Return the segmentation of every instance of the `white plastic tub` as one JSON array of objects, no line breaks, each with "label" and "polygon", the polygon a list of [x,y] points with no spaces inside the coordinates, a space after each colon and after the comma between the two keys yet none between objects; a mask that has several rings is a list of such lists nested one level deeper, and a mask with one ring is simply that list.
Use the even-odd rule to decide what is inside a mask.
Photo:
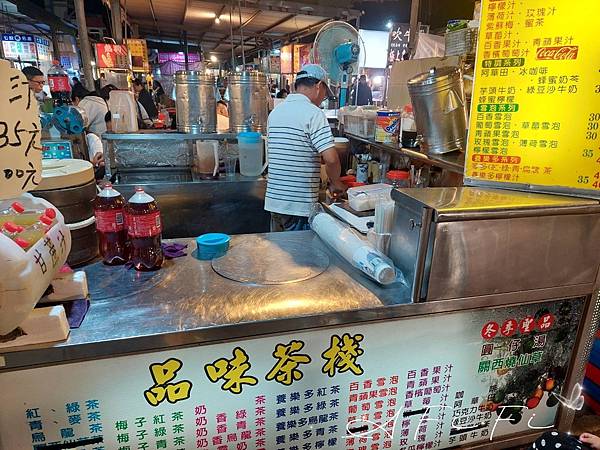
[{"label": "white plastic tub", "polygon": [[[26,251],[21,248],[7,236],[0,234],[0,335],[4,335],[15,329],[30,313],[66,260],[71,248],[71,235],[64,222],[64,218],[55,207],[57,214],[57,223],[50,229],[46,235]],[[43,199],[34,197],[29,194],[25,194],[20,197],[8,200],[0,201],[0,211],[7,209],[13,201],[18,201],[24,205],[26,209],[46,209],[54,206]]]}]

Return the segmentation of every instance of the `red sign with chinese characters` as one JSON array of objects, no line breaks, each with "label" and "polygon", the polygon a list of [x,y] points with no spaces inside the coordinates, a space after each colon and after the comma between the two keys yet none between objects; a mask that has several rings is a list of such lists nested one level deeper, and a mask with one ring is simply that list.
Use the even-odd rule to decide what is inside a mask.
[{"label": "red sign with chinese characters", "polygon": [[129,52],[126,45],[107,44],[101,43],[95,44],[96,50],[97,68],[127,69],[130,67]]},{"label": "red sign with chinese characters", "polygon": [[573,60],[577,59],[579,46],[558,46],[556,47],[541,47],[537,49],[536,54],[536,60]]}]

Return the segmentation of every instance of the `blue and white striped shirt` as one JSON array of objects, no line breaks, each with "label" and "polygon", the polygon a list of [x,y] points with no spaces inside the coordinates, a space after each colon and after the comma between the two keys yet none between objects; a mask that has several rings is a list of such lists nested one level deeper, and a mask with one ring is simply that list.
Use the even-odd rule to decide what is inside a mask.
[{"label": "blue and white striped shirt", "polygon": [[320,153],[334,146],[334,139],[324,112],[316,106],[303,94],[291,94],[272,111],[268,119],[268,179],[265,203],[265,210],[272,212],[289,215],[309,217],[312,204],[318,201],[320,177]]}]

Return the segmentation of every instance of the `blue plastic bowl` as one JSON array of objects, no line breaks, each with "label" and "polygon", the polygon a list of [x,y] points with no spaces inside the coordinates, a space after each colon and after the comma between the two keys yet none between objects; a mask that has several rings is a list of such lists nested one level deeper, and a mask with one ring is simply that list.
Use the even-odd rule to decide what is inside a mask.
[{"label": "blue plastic bowl", "polygon": [[228,251],[229,245],[231,239],[229,235],[221,233],[207,233],[196,238],[197,250],[197,258],[201,260],[209,260],[223,256]]}]

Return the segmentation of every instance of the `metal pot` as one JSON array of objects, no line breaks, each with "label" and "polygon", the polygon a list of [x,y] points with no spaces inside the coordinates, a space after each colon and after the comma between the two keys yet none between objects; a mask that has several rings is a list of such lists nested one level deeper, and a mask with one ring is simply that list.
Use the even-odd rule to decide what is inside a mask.
[{"label": "metal pot", "polygon": [[230,100],[229,107],[229,113],[230,127],[232,132],[239,132],[252,131],[263,132],[267,130],[268,107],[269,95],[266,75],[258,72],[241,72],[228,74],[228,87]]},{"label": "metal pot", "polygon": [[177,71],[174,78],[177,125],[179,131],[189,133],[215,133],[217,120],[216,115],[216,88],[215,79],[212,75],[207,75],[199,71]]},{"label": "metal pot", "polygon": [[457,150],[464,151],[466,146],[466,112],[463,82],[461,71],[456,67],[445,67],[441,68],[433,68],[408,80],[408,87],[413,107],[417,129],[420,136],[421,146],[426,153],[441,154],[452,152]]}]

